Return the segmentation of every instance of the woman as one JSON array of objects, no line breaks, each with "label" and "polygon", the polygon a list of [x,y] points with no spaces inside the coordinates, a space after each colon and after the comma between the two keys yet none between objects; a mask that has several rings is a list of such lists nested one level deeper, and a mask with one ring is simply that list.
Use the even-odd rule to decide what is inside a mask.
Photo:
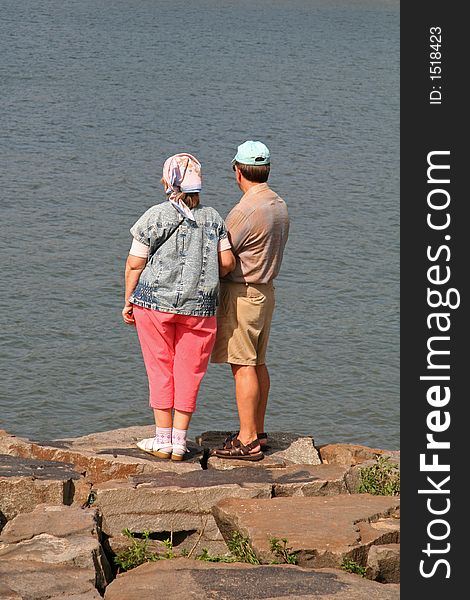
[{"label": "woman", "polygon": [[142,215],[130,230],[134,238],[126,264],[125,275],[125,304],[122,314],[125,323],[136,326],[148,377],[150,397],[149,404],[153,408],[156,426],[156,436],[139,441],[136,445],[143,451],[158,457],[182,461],[186,450],[186,437],[191,417],[195,409],[199,387],[206,370],[215,339],[219,278],[234,269],[235,261],[223,220],[215,209],[200,205],[199,193],[202,187],[201,166],[195,157],[182,152],[169,158],[164,163],[162,183],[168,196],[167,201],[153,206]]}]

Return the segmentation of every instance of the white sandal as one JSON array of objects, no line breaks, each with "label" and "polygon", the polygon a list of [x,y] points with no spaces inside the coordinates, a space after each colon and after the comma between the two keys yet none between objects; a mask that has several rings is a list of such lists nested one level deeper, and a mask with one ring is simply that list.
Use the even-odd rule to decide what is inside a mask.
[{"label": "white sandal", "polygon": [[136,443],[136,446],[143,451],[156,457],[166,459],[173,458],[171,448],[171,444],[160,444],[156,442],[156,437],[144,439]]},{"label": "white sandal", "polygon": [[181,445],[173,444],[173,450],[171,456],[171,460],[176,461],[182,461],[184,458],[185,453],[189,452],[189,451],[186,446]]}]

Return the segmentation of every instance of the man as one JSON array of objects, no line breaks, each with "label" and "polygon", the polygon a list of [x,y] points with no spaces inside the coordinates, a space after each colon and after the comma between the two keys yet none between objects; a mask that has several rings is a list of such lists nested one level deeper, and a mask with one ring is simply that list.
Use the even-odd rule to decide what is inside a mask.
[{"label": "man", "polygon": [[218,323],[217,336],[211,359],[213,363],[230,363],[234,379],[240,427],[239,432],[227,438],[223,448],[212,449],[212,455],[229,459],[258,460],[263,458],[262,446],[266,444],[268,438],[264,432],[264,422],[270,385],[270,379],[265,359],[274,305],[274,293],[273,280],[279,273],[289,229],[289,219],[286,204],[266,183],[270,172],[270,152],[262,142],[249,140],[240,145],[232,163],[237,183],[243,195],[240,201],[231,211],[225,220],[236,261],[235,269],[221,280],[220,302],[217,314]]}]

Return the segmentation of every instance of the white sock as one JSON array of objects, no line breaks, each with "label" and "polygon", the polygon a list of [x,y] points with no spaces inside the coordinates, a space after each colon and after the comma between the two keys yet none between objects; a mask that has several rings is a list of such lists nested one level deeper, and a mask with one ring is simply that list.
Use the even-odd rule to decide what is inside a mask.
[{"label": "white sock", "polygon": [[[178,446],[176,453],[174,447],[172,451],[176,454],[184,454],[186,447],[187,430],[178,429],[173,427],[172,432],[172,442],[173,446]],[[184,447],[184,450],[180,449]]]},{"label": "white sock", "polygon": [[163,428],[157,426],[155,435],[156,443],[160,446],[163,451],[167,450],[171,453],[172,447],[172,428]]}]

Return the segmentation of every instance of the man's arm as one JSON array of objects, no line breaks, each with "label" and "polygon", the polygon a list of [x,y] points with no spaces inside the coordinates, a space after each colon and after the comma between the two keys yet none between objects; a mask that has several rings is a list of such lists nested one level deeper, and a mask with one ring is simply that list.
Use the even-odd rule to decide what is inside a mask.
[{"label": "man's arm", "polygon": [[225,221],[226,226],[229,234],[230,242],[232,246],[233,254],[238,255],[239,254],[247,240],[249,233],[249,228],[247,225],[247,218],[245,214],[235,208],[230,212]]}]

